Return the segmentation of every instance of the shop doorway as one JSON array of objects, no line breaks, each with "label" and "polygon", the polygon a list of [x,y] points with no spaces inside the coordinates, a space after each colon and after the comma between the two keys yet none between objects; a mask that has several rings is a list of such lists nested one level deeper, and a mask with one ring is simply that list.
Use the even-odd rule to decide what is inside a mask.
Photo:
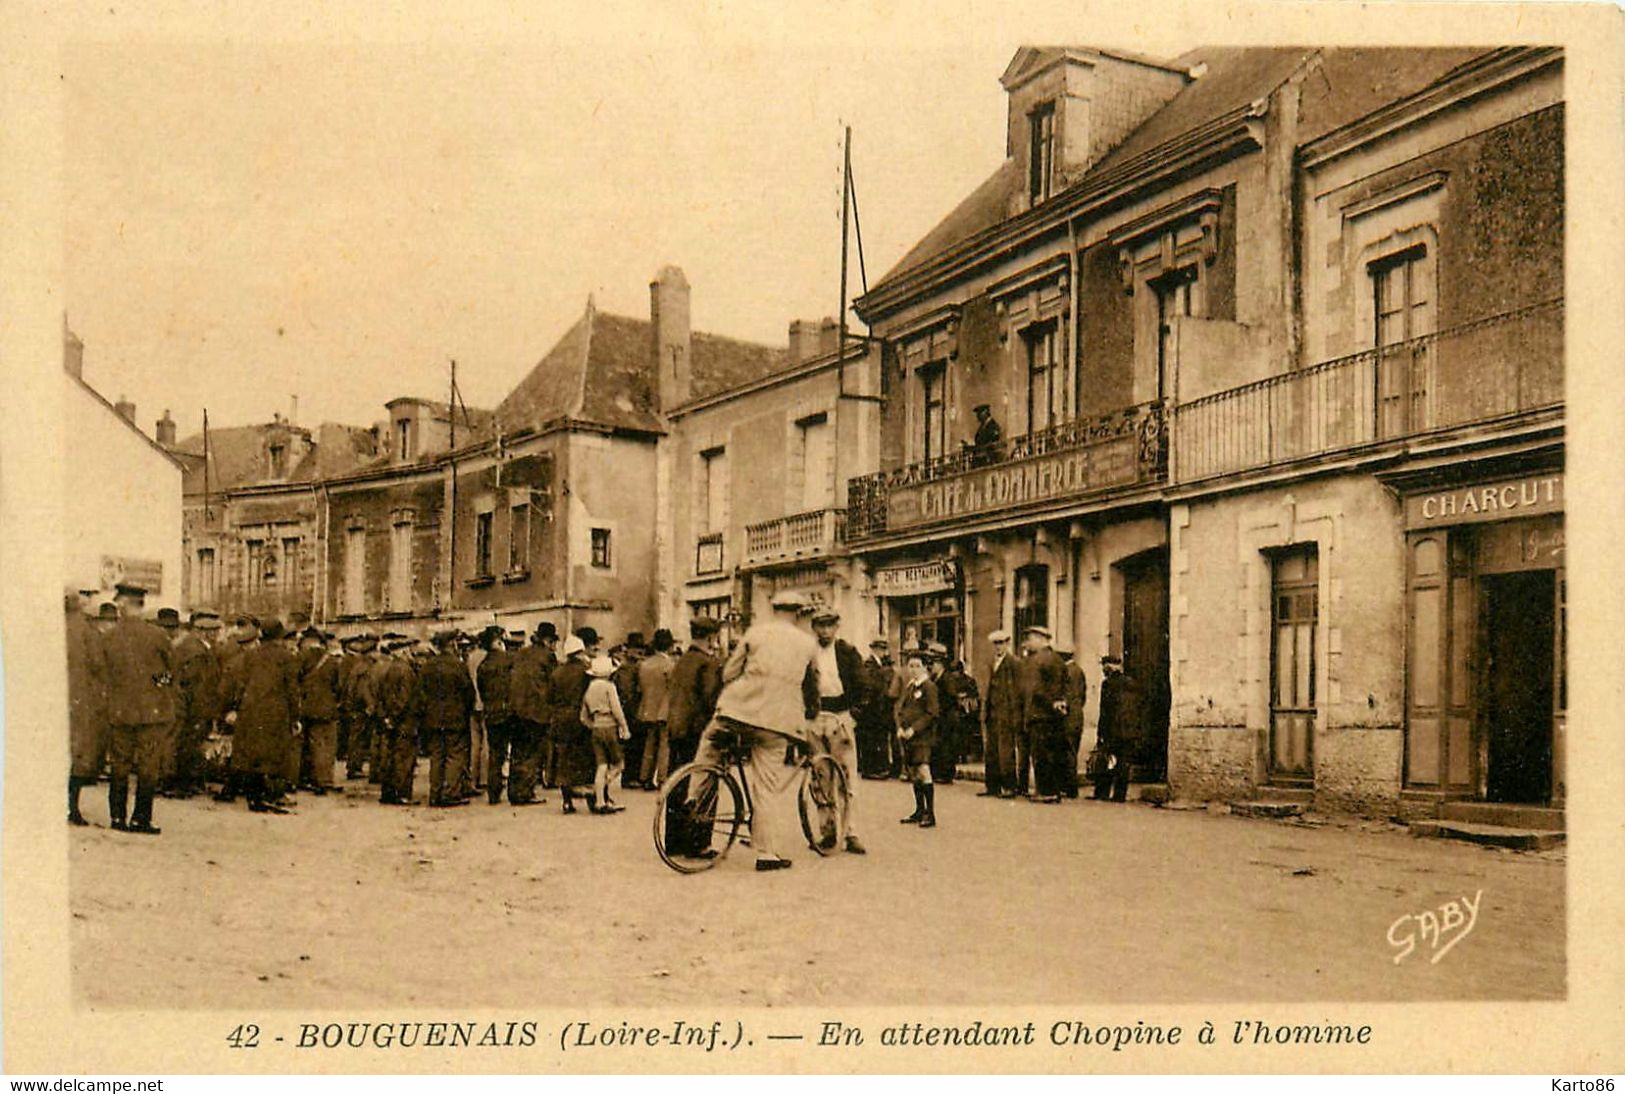
[{"label": "shop doorway", "polygon": [[1480,583],[1481,713],[1485,751],[1485,798],[1497,802],[1546,803],[1551,797],[1553,778],[1554,647],[1556,638],[1556,572],[1549,569],[1481,576]]},{"label": "shop doorway", "polygon": [[1142,733],[1142,750],[1136,764],[1136,779],[1158,783],[1165,777],[1171,692],[1169,681],[1169,584],[1166,549],[1159,548],[1139,554],[1116,564],[1123,577],[1123,661],[1125,673],[1133,679],[1139,702]]}]

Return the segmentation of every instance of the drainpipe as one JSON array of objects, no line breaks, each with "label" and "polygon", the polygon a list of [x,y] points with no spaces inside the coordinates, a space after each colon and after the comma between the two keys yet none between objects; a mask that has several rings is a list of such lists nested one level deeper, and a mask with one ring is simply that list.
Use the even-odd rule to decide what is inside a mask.
[{"label": "drainpipe", "polygon": [[1068,362],[1072,380],[1072,391],[1068,393],[1072,400],[1072,414],[1074,421],[1079,417],[1078,395],[1081,390],[1078,345],[1081,338],[1081,293],[1079,285],[1079,265],[1078,260],[1076,218],[1069,217],[1067,221],[1068,239],[1068,269],[1070,300],[1068,320],[1070,327],[1067,343]]}]

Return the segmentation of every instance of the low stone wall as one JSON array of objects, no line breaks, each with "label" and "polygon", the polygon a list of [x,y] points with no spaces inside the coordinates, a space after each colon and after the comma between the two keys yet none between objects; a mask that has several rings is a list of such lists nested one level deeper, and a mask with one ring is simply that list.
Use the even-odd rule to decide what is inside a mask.
[{"label": "low stone wall", "polygon": [[1209,800],[1226,799],[1249,793],[1256,783],[1257,733],[1245,726],[1213,726],[1195,727],[1175,726],[1170,728],[1168,768],[1168,784],[1173,797],[1180,800]]}]

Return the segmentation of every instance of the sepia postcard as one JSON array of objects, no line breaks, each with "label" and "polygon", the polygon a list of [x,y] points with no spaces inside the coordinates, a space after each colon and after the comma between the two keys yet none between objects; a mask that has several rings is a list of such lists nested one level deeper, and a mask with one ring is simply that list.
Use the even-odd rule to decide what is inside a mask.
[{"label": "sepia postcard", "polygon": [[761,4],[694,4],[121,6],[6,13],[1,123],[0,603],[4,645],[4,1070],[10,1074],[571,1073],[1608,1073],[1623,1053],[1618,533],[1622,32],[1615,7],[1528,3]]}]

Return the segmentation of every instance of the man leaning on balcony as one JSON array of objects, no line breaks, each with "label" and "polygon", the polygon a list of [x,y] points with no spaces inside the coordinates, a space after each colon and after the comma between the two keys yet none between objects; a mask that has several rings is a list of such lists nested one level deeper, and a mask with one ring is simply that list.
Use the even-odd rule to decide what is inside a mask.
[{"label": "man leaning on balcony", "polygon": [[984,466],[998,462],[1001,457],[1000,446],[1002,439],[1002,430],[999,423],[992,415],[990,404],[977,404],[973,409],[977,422],[977,428],[972,442],[961,442],[963,448],[968,450],[972,466]]}]

